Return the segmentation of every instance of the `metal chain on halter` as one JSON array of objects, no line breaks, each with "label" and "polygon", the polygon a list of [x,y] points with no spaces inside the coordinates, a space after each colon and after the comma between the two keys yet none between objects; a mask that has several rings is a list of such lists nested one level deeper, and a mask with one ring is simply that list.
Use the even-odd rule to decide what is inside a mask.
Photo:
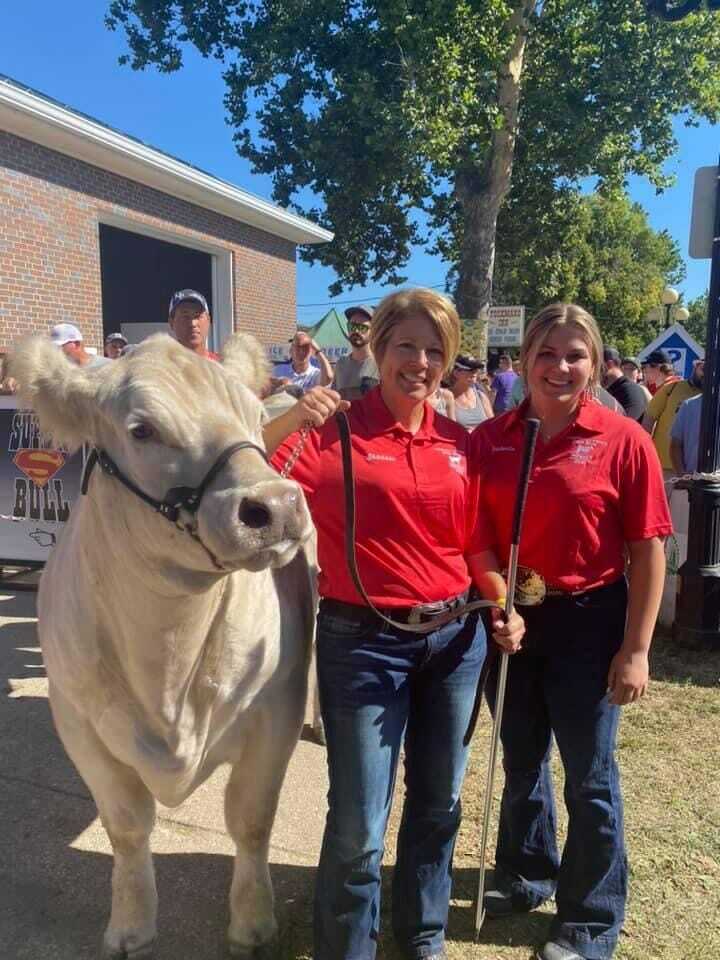
[{"label": "metal chain on halter", "polygon": [[281,478],[288,478],[303,450],[312,426],[310,422],[306,421],[302,426],[300,430],[300,435],[296,444],[288,458],[280,473]]}]

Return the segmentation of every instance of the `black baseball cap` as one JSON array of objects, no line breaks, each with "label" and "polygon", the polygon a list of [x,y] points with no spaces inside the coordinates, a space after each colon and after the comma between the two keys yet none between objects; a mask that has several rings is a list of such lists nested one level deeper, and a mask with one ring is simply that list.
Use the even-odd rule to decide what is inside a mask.
[{"label": "black baseball cap", "polygon": [[105,343],[116,342],[120,342],[125,345],[128,345],[128,340],[122,333],[114,332],[107,335],[105,339]]},{"label": "black baseball cap", "polygon": [[347,308],[344,312],[345,316],[349,321],[355,313],[364,314],[371,321],[374,312],[374,308],[370,306],[361,304],[361,305],[354,306]]},{"label": "black baseball cap", "polygon": [[667,364],[672,365],[672,360],[668,352],[662,349],[655,349],[642,360],[642,364],[645,365],[657,366],[663,364]]},{"label": "black baseball cap", "polygon": [[169,316],[172,316],[174,311],[179,304],[185,301],[194,301],[201,305],[204,311],[209,313],[209,308],[206,298],[198,291],[191,289],[182,289],[174,293],[171,298],[169,305]]},{"label": "black baseball cap", "polygon": [[477,359],[471,356],[462,354],[457,356],[452,368],[464,371],[474,371],[483,369],[485,365],[483,361]]}]

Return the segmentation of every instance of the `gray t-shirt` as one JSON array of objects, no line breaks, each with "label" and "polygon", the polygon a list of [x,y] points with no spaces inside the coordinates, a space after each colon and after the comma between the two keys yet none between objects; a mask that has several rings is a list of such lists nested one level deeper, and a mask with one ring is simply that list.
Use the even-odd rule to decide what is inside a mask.
[{"label": "gray t-shirt", "polygon": [[380,378],[378,369],[374,359],[371,355],[358,363],[350,354],[337,360],[335,366],[333,386],[341,395],[346,400],[358,399],[379,383]]}]

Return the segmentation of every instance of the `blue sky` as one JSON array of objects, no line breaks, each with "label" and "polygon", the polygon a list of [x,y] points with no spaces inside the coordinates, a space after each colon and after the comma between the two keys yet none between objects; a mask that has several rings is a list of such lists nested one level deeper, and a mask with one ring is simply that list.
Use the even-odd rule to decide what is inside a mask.
[{"label": "blue sky", "polygon": [[[0,71],[100,120],[270,200],[271,180],[252,173],[248,163],[235,152],[222,105],[224,86],[218,64],[189,51],[183,71],[167,76],[151,70],[139,74],[117,64],[118,57],[125,49],[123,34],[107,31],[102,20],[108,4],[102,0],[74,0],[73,4],[48,0],[27,0],[23,3],[3,3],[0,15]],[[646,181],[633,181],[630,195],[644,206],[655,229],[668,229],[678,243],[687,263],[687,280],[680,286],[688,300],[704,292],[709,282],[709,261],[691,261],[687,256],[693,178],[696,167],[715,164],[720,150],[720,129],[704,124],[692,130],[677,126],[680,151],[667,167],[677,176],[677,185],[658,197]],[[335,274],[325,268],[299,263],[297,294],[299,323],[311,323],[332,306],[360,300],[377,301],[385,291],[380,287],[348,290],[332,301],[327,289]],[[438,259],[417,251],[405,271],[411,284],[442,285],[446,266]]]}]

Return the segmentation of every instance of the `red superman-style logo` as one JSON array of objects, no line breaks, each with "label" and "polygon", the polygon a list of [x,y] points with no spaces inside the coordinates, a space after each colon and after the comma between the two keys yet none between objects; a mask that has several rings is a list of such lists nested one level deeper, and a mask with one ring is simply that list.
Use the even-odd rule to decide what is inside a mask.
[{"label": "red superman-style logo", "polygon": [[65,455],[57,450],[21,449],[16,454],[14,458],[15,465],[38,487],[44,487],[60,469],[65,464]]}]

